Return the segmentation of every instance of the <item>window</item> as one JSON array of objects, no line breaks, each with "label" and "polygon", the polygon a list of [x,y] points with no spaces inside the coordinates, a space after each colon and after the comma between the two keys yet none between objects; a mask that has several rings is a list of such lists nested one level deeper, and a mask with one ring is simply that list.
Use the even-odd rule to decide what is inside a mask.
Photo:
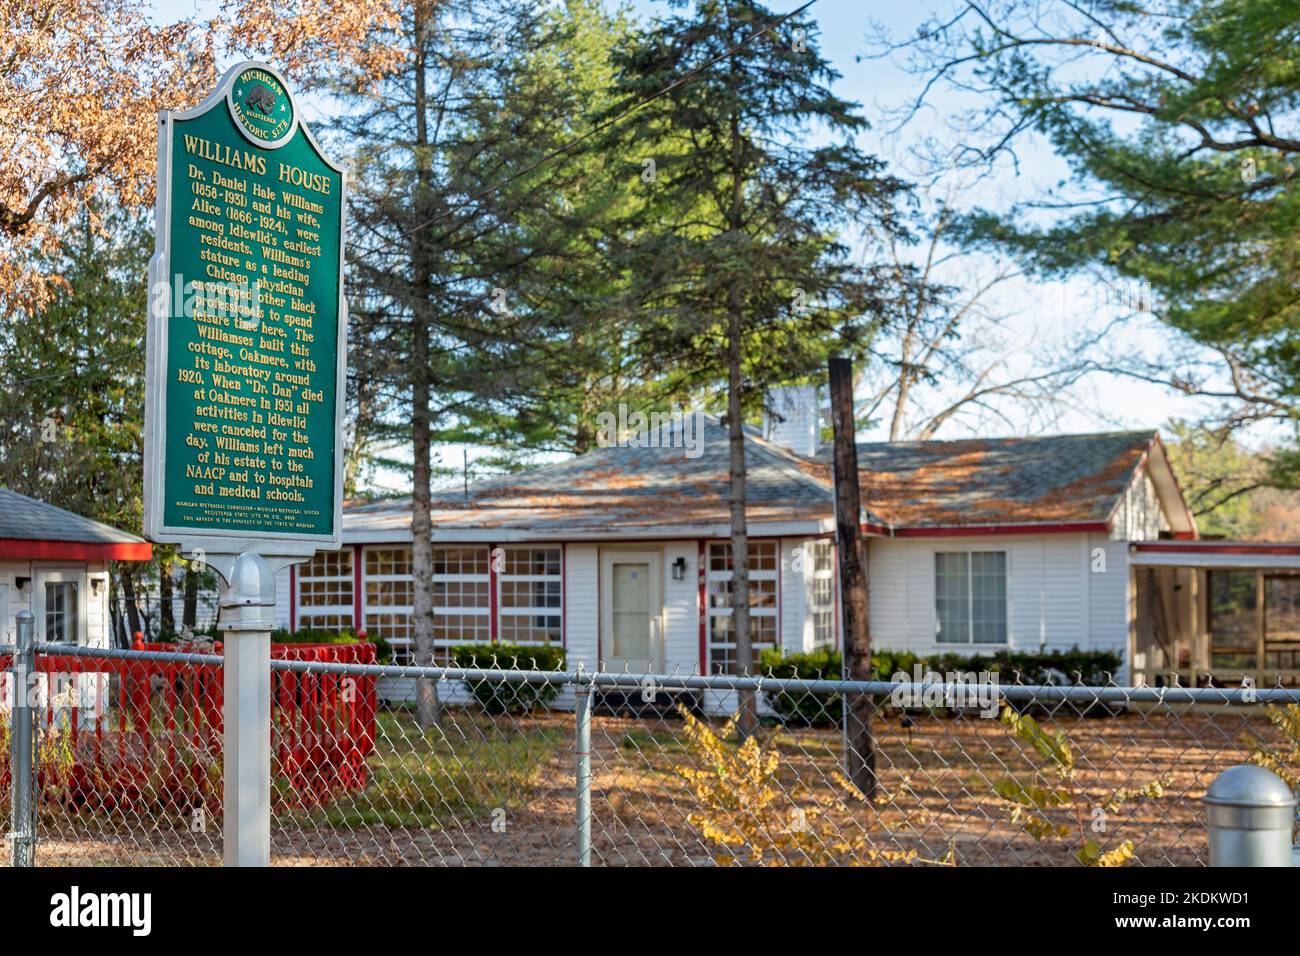
[{"label": "window", "polygon": [[451,649],[457,645],[487,643],[491,641],[491,612],[489,596],[489,549],[485,546],[433,548],[433,655],[435,663],[443,665],[451,664]]},{"label": "window", "polygon": [[368,636],[386,640],[390,646],[394,663],[408,664],[413,662],[412,647],[413,579],[412,575],[411,550],[409,546],[366,547],[363,552],[364,588],[363,623]]},{"label": "window", "polygon": [[[709,659],[710,673],[737,673],[734,637],[732,631],[731,587],[733,572],[730,542],[710,542],[709,547],[707,576]],[[777,640],[777,572],[778,550],[776,541],[750,541],[749,546],[749,601],[753,660],[747,670],[756,671],[762,650],[776,647]]]},{"label": "window", "polygon": [[498,636],[501,643],[532,645],[558,643],[562,642],[562,592],[561,551],[560,547],[529,547],[517,546],[503,548],[501,568],[498,576],[499,598],[498,608],[499,624]]},{"label": "window", "polygon": [[812,541],[807,550],[810,559],[808,564],[810,584],[810,611],[813,624],[813,650],[832,649],[836,643],[834,552],[831,541]]},{"label": "window", "polygon": [[45,641],[78,644],[79,636],[78,595],[78,586],[76,582],[45,582]]},{"label": "window", "polygon": [[[488,551],[486,547],[433,548],[431,581],[433,613],[433,661],[444,666],[451,662],[450,648],[465,643],[486,643],[491,640],[489,594]],[[412,550],[410,546],[379,546],[364,548],[364,621],[368,634],[385,639],[390,645],[394,664],[410,664],[415,662],[413,619],[414,587]]]},{"label": "window", "polygon": [[935,569],[936,640],[941,643],[1007,643],[1006,551],[972,551],[967,552],[935,552]]},{"label": "window", "polygon": [[319,552],[308,562],[298,567],[298,627],[303,629],[316,628],[338,631],[354,626],[354,604],[353,549],[347,548],[338,551]]}]

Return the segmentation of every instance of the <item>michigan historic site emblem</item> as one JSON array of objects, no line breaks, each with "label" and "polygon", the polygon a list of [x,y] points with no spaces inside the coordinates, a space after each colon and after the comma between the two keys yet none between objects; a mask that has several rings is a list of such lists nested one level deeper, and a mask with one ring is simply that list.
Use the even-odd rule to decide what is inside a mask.
[{"label": "michigan historic site emblem", "polygon": [[258,145],[273,147],[285,142],[292,134],[296,125],[293,103],[279,78],[267,70],[254,67],[245,70],[238,75],[229,90],[228,102],[231,113],[241,131]]}]

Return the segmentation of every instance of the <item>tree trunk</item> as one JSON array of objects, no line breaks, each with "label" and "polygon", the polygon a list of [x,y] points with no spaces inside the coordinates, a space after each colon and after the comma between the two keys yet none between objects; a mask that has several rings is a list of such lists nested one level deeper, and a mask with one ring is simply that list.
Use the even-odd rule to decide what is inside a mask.
[{"label": "tree trunk", "polygon": [[121,588],[118,582],[120,576],[110,571],[109,580],[109,599],[111,623],[115,648],[124,649],[130,647],[125,628],[120,597]]},{"label": "tree trunk", "polygon": [[[844,670],[846,679],[863,681],[871,679],[871,642],[868,619],[867,554],[861,528],[861,508],[853,410],[852,364],[847,358],[832,358],[829,362],[830,393],[834,442],[834,471],[835,507],[844,644]],[[844,763],[846,776],[868,799],[875,796],[877,784],[875,742],[873,728],[876,705],[870,694],[847,695],[844,719]]]},{"label": "tree trunk", "polygon": [[[754,668],[750,613],[746,470],[743,420],[742,327],[744,306],[739,278],[735,277],[728,291],[728,339],[727,343],[730,504],[732,564],[732,637],[735,644],[736,674],[748,675]],[[745,173],[739,116],[733,111],[730,118],[731,162],[731,205],[728,225],[732,237],[739,237],[743,226],[743,189]],[[756,692],[742,689],[739,693],[738,731],[743,739],[750,736],[758,727]],[[737,61],[733,57],[730,64],[733,76],[737,69]]]},{"label": "tree trunk", "polygon": [[128,640],[134,643],[135,636],[142,633],[141,620],[132,573],[128,568],[124,567],[121,573],[122,593],[126,609],[129,628]]},{"label": "tree trunk", "polygon": [[[737,310],[733,309],[729,318],[728,367],[729,380],[728,407],[732,580],[731,584],[732,636],[735,646],[736,674],[749,674],[753,668],[753,650],[750,623],[749,572],[746,509],[747,500],[745,451],[742,410],[743,386],[741,370],[740,326]],[[758,727],[756,693],[751,690],[740,690],[738,731],[743,738],[751,735]]]},{"label": "tree trunk", "polygon": [[[413,629],[416,666],[433,666],[433,551],[431,535],[431,493],[430,330],[424,299],[429,295],[431,272],[426,231],[416,231],[412,237],[412,275],[413,279],[411,373],[413,473],[412,513]],[[415,210],[421,223],[429,218],[431,182],[426,81],[426,37],[428,9],[418,3],[414,15],[414,61],[417,191]],[[422,677],[416,684],[417,723],[424,731],[438,724],[440,710],[436,682]]]},{"label": "tree trunk", "polygon": [[187,561],[184,582],[182,618],[182,626],[194,630],[197,620],[197,608],[199,581],[199,572],[194,568],[193,563]]},{"label": "tree trunk", "polygon": [[176,630],[174,612],[173,557],[169,554],[159,557],[160,630],[173,634]]}]

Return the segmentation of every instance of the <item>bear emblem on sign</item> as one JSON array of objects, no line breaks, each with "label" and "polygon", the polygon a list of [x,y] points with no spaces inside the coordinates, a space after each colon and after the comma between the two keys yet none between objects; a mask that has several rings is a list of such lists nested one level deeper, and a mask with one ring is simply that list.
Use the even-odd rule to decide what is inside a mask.
[{"label": "bear emblem on sign", "polygon": [[264,84],[253,84],[245,100],[245,105],[260,112],[265,115],[270,115],[276,102],[275,94]]}]

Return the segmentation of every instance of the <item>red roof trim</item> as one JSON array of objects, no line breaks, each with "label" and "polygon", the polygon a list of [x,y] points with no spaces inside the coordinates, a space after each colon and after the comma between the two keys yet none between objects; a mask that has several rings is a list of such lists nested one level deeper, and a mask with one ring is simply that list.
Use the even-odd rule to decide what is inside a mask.
[{"label": "red roof trim", "polygon": [[895,529],[893,533],[894,537],[942,537],[996,535],[1074,533],[1109,533],[1110,528],[1107,522],[1075,522],[1073,523],[1047,523],[908,527]]},{"label": "red roof trim", "polygon": [[0,558],[46,560],[74,560],[87,561],[108,560],[131,561],[149,561],[152,556],[152,544],[145,542],[97,543],[0,538]]},{"label": "red roof trim", "polygon": [[1246,543],[1218,542],[1200,540],[1186,543],[1158,542],[1138,542],[1133,545],[1135,551],[1157,553],[1198,553],[1254,555],[1300,555],[1300,544],[1279,544],[1257,545]]}]

